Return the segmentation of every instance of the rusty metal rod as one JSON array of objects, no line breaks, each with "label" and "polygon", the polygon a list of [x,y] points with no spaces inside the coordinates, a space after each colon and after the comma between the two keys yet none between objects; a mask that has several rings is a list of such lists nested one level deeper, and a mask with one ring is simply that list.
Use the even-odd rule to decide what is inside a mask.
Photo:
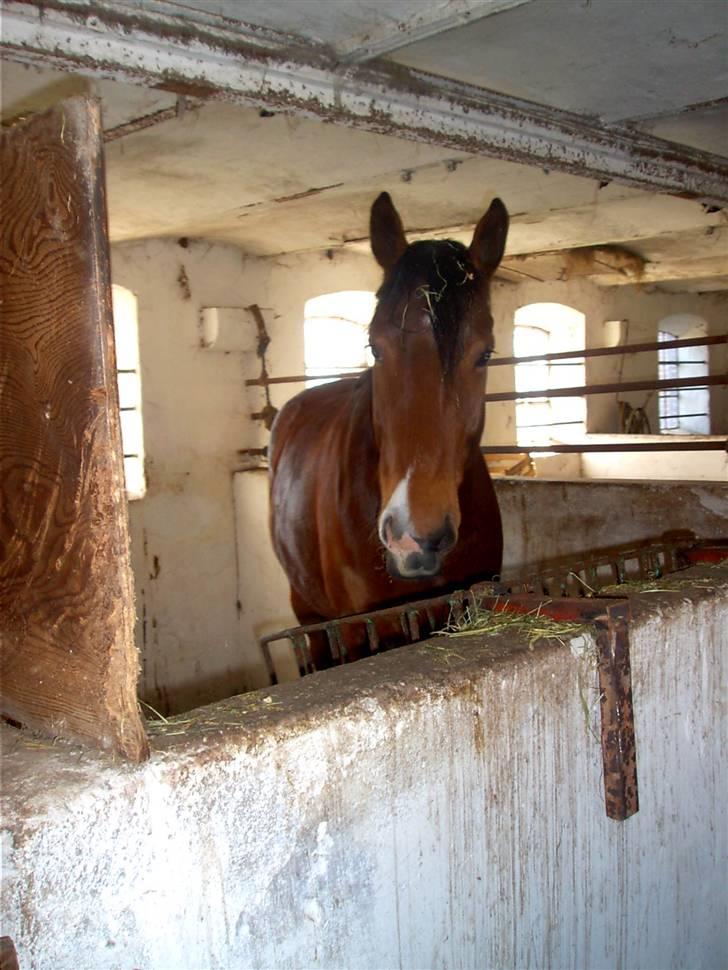
[{"label": "rusty metal rod", "polygon": [[511,401],[537,398],[576,397],[606,393],[622,393],[646,390],[661,390],[668,389],[728,385],[728,375],[707,376],[669,380],[644,380],[577,386],[562,388],[546,388],[527,391],[514,391],[489,393],[485,394],[485,402]]},{"label": "rusty metal rod", "polygon": [[534,362],[622,355],[666,349],[673,349],[685,347],[708,346],[728,343],[728,334],[718,336],[671,340],[658,342],[648,342],[608,347],[586,348],[580,350],[556,352],[548,354],[528,356],[492,358],[489,363],[489,367],[501,365],[516,365],[522,363]]},{"label": "rusty metal rod", "polygon": [[706,440],[682,442],[668,441],[664,442],[633,442],[621,444],[561,444],[482,446],[480,450],[483,455],[496,454],[513,455],[537,452],[562,453],[637,452],[690,451],[728,451],[728,438],[721,438],[711,441]]},{"label": "rusty metal rod", "polygon": [[[643,343],[611,347],[589,348],[540,355],[517,357],[495,357],[490,360],[488,367],[508,365],[512,366],[523,363],[621,355],[682,347],[707,346],[728,343],[728,335]],[[367,368],[342,373],[290,375],[278,377],[268,377],[267,384],[299,383],[314,380],[353,379],[366,372]],[[246,379],[246,386],[263,386],[262,378]]]},{"label": "rusty metal rod", "polygon": [[[689,441],[672,441],[670,435],[664,435],[665,441],[641,442],[579,444],[575,443],[567,444],[558,443],[534,445],[530,444],[518,445],[500,445],[482,446],[480,450],[482,455],[518,455],[541,452],[552,453],[596,453],[653,452],[728,451],[728,438],[715,438],[711,440]],[[267,458],[267,447],[239,449],[239,455]]]}]

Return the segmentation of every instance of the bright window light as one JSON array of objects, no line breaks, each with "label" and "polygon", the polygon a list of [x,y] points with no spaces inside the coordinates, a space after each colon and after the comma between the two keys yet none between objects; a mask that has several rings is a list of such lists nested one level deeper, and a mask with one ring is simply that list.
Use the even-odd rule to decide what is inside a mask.
[{"label": "bright window light", "polygon": [[[552,397],[547,394],[550,389],[585,385],[584,357],[576,357],[555,361],[537,361],[520,363],[515,366],[516,392],[544,390],[544,395],[516,402],[517,443],[523,446],[575,441],[580,440],[586,432],[586,407],[584,397]],[[527,357],[583,349],[585,338],[585,315],[568,306],[556,303],[535,303],[519,308],[516,312],[514,322],[514,357]]]},{"label": "bright window light", "polygon": [[[658,393],[659,427],[660,433],[677,434],[710,434],[710,405],[708,387],[660,389]],[[658,351],[658,375],[661,380],[708,376],[708,348],[704,346],[691,347],[663,348]],[[707,325],[702,318],[687,314],[669,316],[661,321],[658,328],[658,341],[663,342],[678,339],[688,339],[707,335]]]},{"label": "bright window light", "polygon": [[122,444],[127,498],[131,500],[142,498],[147,490],[144,472],[144,451],[141,406],[141,391],[137,307],[136,297],[131,291],[118,285],[112,285],[113,312]]},{"label": "bright window light", "polygon": [[304,338],[305,374],[312,379],[306,382],[307,387],[328,382],[319,375],[335,375],[327,379],[371,366],[373,360],[368,348],[368,329],[376,304],[375,294],[368,291],[341,291],[312,298],[306,302],[304,313]]}]

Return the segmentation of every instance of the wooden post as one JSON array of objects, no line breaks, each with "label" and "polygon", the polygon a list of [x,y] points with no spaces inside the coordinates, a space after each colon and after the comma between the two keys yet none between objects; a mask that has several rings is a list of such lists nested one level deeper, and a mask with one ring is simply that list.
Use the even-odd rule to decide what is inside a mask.
[{"label": "wooden post", "polygon": [[85,741],[139,761],[148,756],[148,745],[136,698],[138,663],[133,634],[134,609],[114,355],[100,114],[96,101],[76,97],[2,134],[3,212],[0,246],[0,499],[0,697],[3,714],[48,735]]}]

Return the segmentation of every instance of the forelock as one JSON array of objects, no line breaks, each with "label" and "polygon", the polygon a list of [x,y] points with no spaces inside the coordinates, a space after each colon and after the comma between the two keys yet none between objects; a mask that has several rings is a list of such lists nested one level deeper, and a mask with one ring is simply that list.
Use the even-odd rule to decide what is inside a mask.
[{"label": "forelock", "polygon": [[453,240],[416,242],[410,246],[386,277],[377,294],[380,303],[391,303],[394,308],[405,297],[420,296],[425,299],[431,316],[433,333],[445,376],[453,372],[463,350],[463,321],[478,291],[475,268],[464,245]]}]

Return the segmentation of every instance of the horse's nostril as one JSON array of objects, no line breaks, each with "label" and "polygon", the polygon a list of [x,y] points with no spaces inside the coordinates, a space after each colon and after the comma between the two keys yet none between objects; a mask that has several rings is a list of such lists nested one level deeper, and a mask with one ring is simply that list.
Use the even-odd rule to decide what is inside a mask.
[{"label": "horse's nostril", "polygon": [[421,552],[408,554],[405,565],[407,570],[410,574],[418,574],[421,576],[430,576],[434,575],[439,571],[441,563],[439,555],[435,551],[427,550]]},{"label": "horse's nostril", "polygon": [[423,550],[438,553],[444,553],[450,550],[455,543],[456,536],[449,517],[448,517],[442,527],[425,538],[417,540],[420,546]]}]

